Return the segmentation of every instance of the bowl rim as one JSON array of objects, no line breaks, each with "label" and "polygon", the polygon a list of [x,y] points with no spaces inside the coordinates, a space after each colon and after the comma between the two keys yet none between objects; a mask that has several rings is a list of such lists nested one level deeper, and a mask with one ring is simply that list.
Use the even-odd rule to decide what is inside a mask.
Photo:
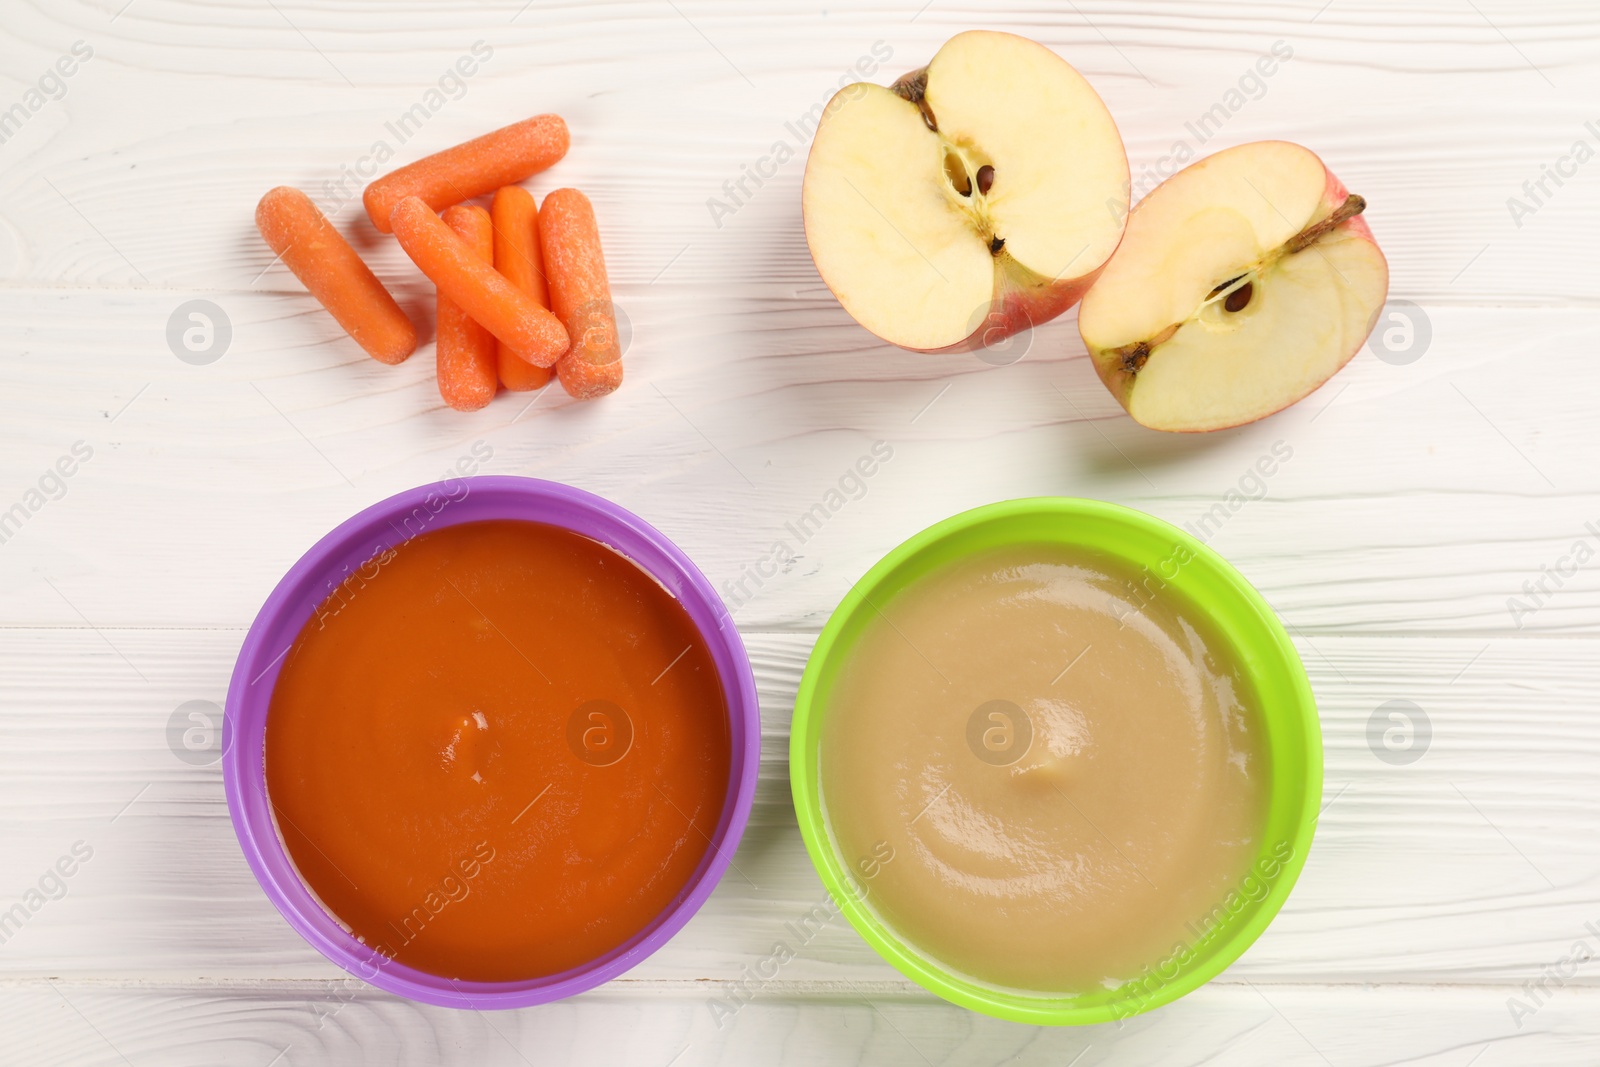
[{"label": "bowl rim", "polygon": [[[1143,511],[1103,501],[1072,497],[1030,497],[997,502],[958,513],[914,534],[885,555],[855,583],[828,619],[808,659],[796,697],[790,735],[790,784],[797,820],[809,857],[838,909],[868,944],[900,973],[943,999],[993,1017],[1034,1025],[1088,1025],[1115,1021],[1152,1010],[1188,994],[1220,974],[1251,946],[1279,912],[1303,868],[1316,830],[1323,782],[1323,752],[1320,720],[1303,664],[1281,621],[1262,595],[1229,562],[1195,536]],[[859,881],[841,862],[824,814],[818,777],[819,725],[823,715],[822,676],[830,663],[849,654],[841,636],[865,603],[880,604],[903,588],[903,582],[878,595],[901,567],[937,544],[985,525],[1031,517],[1099,520],[1167,540],[1190,551],[1236,599],[1236,606],[1262,629],[1250,650],[1270,656],[1282,672],[1294,705],[1271,717],[1296,716],[1305,741],[1291,753],[1305,761],[1303,782],[1280,787],[1276,776],[1270,788],[1266,818],[1275,823],[1274,808],[1291,805],[1291,852],[1254,908],[1224,929],[1196,961],[1130,1007],[1100,993],[1068,995],[1034,994],[991,986],[938,964],[899,936],[866,905]],[[1233,628],[1216,620],[1252,682],[1259,685],[1266,670],[1240,646]]]},{"label": "bowl rim", "polygon": [[[341,522],[304,553],[278,581],[256,615],[237,656],[226,699],[222,763],[225,792],[233,828],[247,862],[266,896],[301,937],[331,962],[379,989],[426,1004],[471,1009],[517,1008],[551,1002],[591,989],[625,972],[664,945],[699,910],[728,869],[749,818],[759,769],[760,711],[750,660],[728,609],[707,578],[671,540],[637,515],[599,496],[562,483],[520,476],[482,475],[423,484],[385,498]],[[709,648],[722,684],[730,732],[729,784],[710,846],[687,884],[651,924],[603,956],[552,976],[509,982],[460,981],[433,975],[385,957],[347,931],[301,880],[277,833],[266,796],[265,767],[260,757],[270,699],[288,643],[278,650],[284,630],[292,641],[324,597],[319,591],[347,574],[336,567],[341,559],[369,559],[360,546],[385,537],[390,548],[410,539],[408,517],[424,514],[425,530],[496,518],[546,522],[596,540],[629,559],[662,585],[685,608]]]}]

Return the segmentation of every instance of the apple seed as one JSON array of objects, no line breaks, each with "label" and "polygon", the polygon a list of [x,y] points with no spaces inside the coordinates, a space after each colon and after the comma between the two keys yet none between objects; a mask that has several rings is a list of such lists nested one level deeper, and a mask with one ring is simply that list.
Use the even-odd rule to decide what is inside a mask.
[{"label": "apple seed", "polygon": [[976,177],[978,192],[982,195],[986,195],[992,186],[994,179],[995,171],[993,165],[985,164],[978,169]]},{"label": "apple seed", "polygon": [[[1364,198],[1351,193],[1343,203],[1326,218],[1302,230],[1267,258],[1268,264],[1282,256],[1302,251],[1343,223],[1363,212],[1366,205]],[[1177,330],[1174,325],[1153,338],[1111,350],[1109,354],[1119,359],[1121,368],[1127,373],[1134,374],[1146,363],[1154,346],[1166,341]],[[1215,286],[1208,295],[1208,300],[1227,292],[1222,304],[1226,312],[1237,313],[1248,307],[1253,298],[1253,281],[1248,281],[1229,292],[1229,288],[1245,279],[1248,274],[1239,274]],[[991,252],[998,254],[997,244],[1004,244],[997,238],[991,245]],[[980,192],[986,191],[981,169],[979,175]]]}]

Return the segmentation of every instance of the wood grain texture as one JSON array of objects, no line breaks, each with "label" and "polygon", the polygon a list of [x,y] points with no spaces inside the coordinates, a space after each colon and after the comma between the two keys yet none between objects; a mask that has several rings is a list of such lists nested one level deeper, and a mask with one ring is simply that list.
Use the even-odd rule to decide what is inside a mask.
[{"label": "wood grain texture", "polygon": [[[628,387],[602,404],[577,404],[558,392],[507,394],[470,416],[443,408],[427,347],[397,369],[368,360],[304,294],[217,295],[235,330],[227,355],[209,366],[185,366],[166,347],[167,319],[190,293],[0,290],[0,390],[28,401],[0,426],[0,511],[11,505],[78,439],[96,451],[66,488],[0,547],[0,621],[15,625],[244,626],[288,564],[344,516],[416,482],[438,478],[479,439],[495,450],[484,471],[559,478],[629,505],[680,543],[737,606],[743,627],[816,631],[844,590],[888,549],[929,524],[963,509],[1019,495],[1076,495],[1117,500],[1198,530],[1257,584],[1291,625],[1302,632],[1592,632],[1600,622],[1600,584],[1587,568],[1547,588],[1537,611],[1517,614],[1507,603],[1581,539],[1600,549],[1600,471],[1592,464],[1588,393],[1549,380],[1591,381],[1600,309],[1435,308],[1432,346],[1414,365],[1394,367],[1365,352],[1312,398],[1267,421],[1197,439],[1146,430],[1126,418],[1094,377],[1070,318],[1035,330],[1027,356],[1007,367],[965,356],[925,357],[866,343],[831,298],[725,293],[705,307],[690,283],[618,287],[633,329]],[[894,454],[847,502],[802,529],[799,523],[880,439]],[[1280,440],[1294,455],[1258,487],[1252,466]],[[785,560],[781,575],[736,585],[749,568],[769,557]],[[1239,488],[1261,499],[1216,511]]]},{"label": "wood grain texture", "polygon": [[150,1062],[176,1067],[321,1063],[422,1067],[448,1061],[498,1067],[570,1063],[772,1065],[818,1067],[841,1063],[902,1063],[981,1067],[1002,1063],[1034,1067],[1133,1067],[1218,1062],[1251,1067],[1358,1064],[1589,1067],[1600,1034],[1600,993],[1592,988],[1560,988],[1518,1030],[1507,1021],[1513,989],[1446,987],[1306,987],[1214,982],[1181,1002],[1124,1024],[1052,1030],[1000,1022],[906,991],[875,986],[760,996],[720,1026],[705,1004],[718,988],[709,984],[696,1000],[624,980],[564,1003],[512,1012],[479,1013],[422,1007],[337,983],[275,982],[259,986],[146,984],[129,990],[69,981],[4,985],[11,1052],[29,1062],[115,1067]]},{"label": "wood grain texture", "polygon": [[[949,34],[977,24],[1026,32],[1063,53],[1101,90],[1128,139],[1135,179],[1184,140],[1198,153],[1263,137],[1290,136],[1314,148],[1372,204],[1370,218],[1393,263],[1395,295],[1426,302],[1595,303],[1581,269],[1599,218],[1592,175],[1582,172],[1517,227],[1505,202],[1572,146],[1594,114],[1596,13],[1578,0],[1546,5],[1364,2],[1194,5],[1111,0],[1071,5],[876,4],[819,10],[733,3],[559,5],[412,3],[399,9],[295,3],[255,6],[136,0],[113,24],[104,5],[33,3],[9,13],[13,77],[25,83],[80,39],[96,54],[5,148],[6,275],[17,281],[194,289],[298,288],[281,268],[257,280],[272,258],[249,231],[249,211],[260,192],[285,181],[318,190],[385,140],[400,163],[542,108],[562,112],[574,130],[574,148],[562,167],[532,183],[540,194],[565,182],[586,188],[608,233],[614,280],[644,283],[672,262],[675,278],[715,286],[737,275],[790,288],[817,282],[796,227],[803,150],[719,226],[705,202],[781,139],[803,148],[785,126],[827,98],[843,74],[878,41],[893,52],[878,81],[920,65]],[[385,126],[419,102],[456,59],[481,39],[494,55],[405,142]],[[1188,131],[1280,39],[1294,56],[1204,138]],[[405,272],[402,253],[374,233],[353,202],[342,219],[385,277]]]},{"label": "wood grain texture", "polygon": [[[25,508],[0,537],[0,906],[9,906],[80,840],[94,854],[0,951],[0,1062],[27,1064],[642,1063],[1591,1064],[1600,1037],[1593,963],[1552,985],[1545,976],[1581,939],[1600,954],[1600,659],[1600,476],[1593,462],[1600,305],[1590,254],[1600,234],[1600,162],[1562,163],[1580,141],[1600,150],[1600,12],[1590,0],[1309,0],[747,3],[141,0],[17,0],[0,10],[0,113],[80,41],[93,55],[0,143],[0,516]],[[185,763],[169,749],[168,720],[185,700],[220,701],[243,631],[281,572],[333,524],[390,493],[438,477],[478,441],[494,449],[484,471],[559,478],[634,509],[681,544],[729,599],[755,663],[763,711],[762,783],[735,869],[678,938],[617,983],[558,1006],[492,1015],[422,1008],[345,981],[278,918],[246,869],[229,825],[217,766]],[[1317,694],[1327,748],[1326,805],[1315,849],[1289,905],[1260,942],[1217,983],[1127,1027],[1055,1031],[1006,1025],[935,1001],[902,979],[836,919],[722,1028],[711,1011],[792,918],[825,900],[795,828],[786,779],[787,720],[813,636],[851,582],[904,537],[965,507],[1036,493],[1109,498],[1198,529],[1260,588],[1291,628]],[[910,355],[877,342],[848,319],[811,267],[798,212],[806,136],[792,129],[875,44],[892,56],[871,79],[885,83],[973,25],[1012,30],[1045,42],[1083,70],[1117,116],[1140,193],[1175,156],[1273,136],[1305,142],[1370,203],[1369,218],[1428,346],[1399,367],[1365,351],[1315,396],[1264,423],[1193,440],[1143,431],[1099,387],[1068,315],[1033,332],[1016,363]],[[553,389],[464,416],[444,409],[431,376],[431,289],[364,218],[347,175],[385,148],[393,166],[540,110],[569,120],[573,151],[529,188],[581,187],[594,201],[629,339],[627,384],[604,402],[582,406]],[[250,223],[260,193],[286,182],[316,195],[424,329],[424,347],[404,366],[386,369],[363,356],[270,255]],[[222,359],[193,367],[168,347],[171,316],[194,299],[215,302],[234,331]],[[1421,760],[1394,767],[1373,754],[1368,722],[1395,699],[1422,708],[1433,734]],[[793,155],[772,178],[729,190],[781,141]],[[845,476],[877,440],[894,452],[857,490]],[[1279,40],[1294,54],[1258,84],[1240,79]],[[1277,441],[1294,454],[1259,485],[1249,472]],[[78,443],[92,454],[59,483],[46,475]],[[473,74],[441,88],[440,77],[481,41]]]}]

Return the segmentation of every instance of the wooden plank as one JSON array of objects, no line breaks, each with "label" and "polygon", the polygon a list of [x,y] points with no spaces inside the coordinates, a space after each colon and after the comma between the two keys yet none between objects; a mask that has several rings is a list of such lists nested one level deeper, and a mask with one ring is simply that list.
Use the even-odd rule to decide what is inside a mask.
[{"label": "wooden plank", "polygon": [[197,1067],[219,1063],[284,1067],[361,1062],[430,1065],[446,1060],[495,1067],[550,1063],[653,1065],[750,1064],[804,1065],[873,1064],[989,1067],[993,1064],[1143,1067],[1181,1062],[1277,1067],[1283,1064],[1369,1064],[1588,1067],[1600,1034],[1600,992],[1588,985],[1553,986],[1534,1012],[1514,1019],[1508,1003],[1524,994],[1511,987],[1298,986],[1272,987],[1216,982],[1175,1004],[1121,1025],[1050,1029],[1000,1022],[903,990],[865,985],[848,995],[769,989],[731,1016],[711,1013],[717,985],[690,992],[625,981],[556,1005],[493,1014],[428,1008],[341,983],[145,984],[123,989],[93,983],[36,981],[5,986],[3,1017],[13,1063],[120,1067],[135,1062]]},{"label": "wooden plank", "polygon": [[[714,310],[698,306],[693,286],[663,283],[621,289],[635,329],[627,385],[602,403],[576,404],[560,393],[504,396],[470,416],[441,407],[426,348],[398,369],[367,360],[305,296],[241,294],[220,298],[236,332],[218,363],[189,367],[167,350],[164,324],[187,294],[0,290],[0,391],[29,398],[0,427],[0,513],[19,501],[41,505],[0,547],[0,622],[11,625],[244,626],[289,563],[342,518],[399,489],[441,477],[480,440],[494,449],[481,471],[551,477],[598,492],[634,509],[679,542],[735,604],[746,628],[816,630],[852,582],[899,541],[951,513],[996,500],[1029,495],[1081,495],[1123,502],[1203,533],[1303,632],[1590,632],[1600,625],[1600,585],[1586,566],[1557,581],[1544,574],[1583,541],[1592,556],[1600,543],[1600,472],[1589,461],[1589,384],[1600,380],[1586,343],[1600,331],[1600,310],[1545,310],[1535,337],[1520,310],[1448,307],[1433,313],[1434,345],[1419,362],[1397,368],[1365,352],[1316,395],[1275,418],[1197,440],[1148,431],[1128,420],[1094,378],[1068,320],[1039,329],[1021,362],[996,368],[969,356],[925,357],[887,349],[853,350],[861,332],[822,300],[728,293]],[[77,440],[94,451],[55,501],[28,494]],[[880,440],[893,455],[864,480],[851,470]],[[1251,470],[1279,441],[1293,453],[1267,480]]]},{"label": "wooden plank", "polygon": [[[1107,99],[1125,134],[1141,192],[1180,143],[1197,153],[1268,136],[1298,139],[1322,153],[1371,204],[1371,219],[1394,264],[1395,294],[1424,303],[1594,303],[1583,274],[1600,212],[1592,173],[1555,187],[1543,173],[1591,132],[1596,13],[1578,0],[1542,6],[1381,3],[1207,5],[1203,16],[1186,5],[1154,2],[1029,5],[1025,11],[914,3],[814,12],[752,12],[738,3],[532,5],[513,0],[466,10],[445,0],[409,5],[403,14],[288,3],[268,7],[139,0],[113,22],[95,6],[28,8],[11,16],[15,77],[26,82],[82,39],[95,54],[7,145],[0,272],[15,281],[211,290],[297,287],[280,268],[259,277],[272,258],[250,229],[250,210],[265,189],[284,182],[316,189],[389,150],[397,164],[542,109],[564,113],[577,135],[571,157],[534,186],[580,185],[595,197],[617,279],[642,284],[666,269],[712,294],[735,277],[790,288],[817,283],[799,231],[797,192],[809,130],[798,124],[875,45],[891,56],[872,77],[881,83],[923,63],[952,32],[982,24],[1031,34],[1079,65]],[[358,219],[359,207],[342,194],[346,222],[388,278],[406,274],[399,250]],[[782,141],[795,156],[746,196],[723,191]],[[478,40],[491,52],[473,74],[430,100],[428,92]],[[1240,83],[1279,40],[1293,56],[1265,79]],[[421,103],[426,123],[401,129],[396,120]],[[1533,207],[1519,220],[1506,204],[1514,195]],[[737,205],[731,218],[707,206],[713,198]],[[1544,193],[1531,200],[1521,183],[1543,180]]]}]

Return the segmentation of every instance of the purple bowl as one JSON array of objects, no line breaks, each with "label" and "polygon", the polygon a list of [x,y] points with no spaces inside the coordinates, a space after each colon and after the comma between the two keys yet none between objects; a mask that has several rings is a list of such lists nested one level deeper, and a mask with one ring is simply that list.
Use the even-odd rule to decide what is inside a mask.
[{"label": "purple bowl", "polygon": [[[232,822],[246,859],[269,899],[302,937],[332,962],[380,989],[423,1003],[462,1008],[514,1008],[551,1002],[593,988],[630,969],[668,941],[704,903],[727,868],[749,817],[758,772],[760,729],[758,701],[748,657],[726,607],[700,570],[666,537],[638,517],[598,496],[558,483],[522,477],[482,476],[419,486],[375,504],[335,528],[300,558],[276,586],[255,618],[236,662],[226,701],[224,784]],[[583,965],[555,975],[515,982],[467,982],[438,977],[389,959],[355,939],[312,895],[300,878],[277,832],[266,795],[263,750],[269,704],[282,659],[313,611],[344,577],[374,555],[426,530],[488,519],[528,519],[561,527],[608,545],[650,574],[682,604],[709,646],[729,711],[730,765],[726,798],[707,853],[685,887],[652,923],[618,948]]]}]

